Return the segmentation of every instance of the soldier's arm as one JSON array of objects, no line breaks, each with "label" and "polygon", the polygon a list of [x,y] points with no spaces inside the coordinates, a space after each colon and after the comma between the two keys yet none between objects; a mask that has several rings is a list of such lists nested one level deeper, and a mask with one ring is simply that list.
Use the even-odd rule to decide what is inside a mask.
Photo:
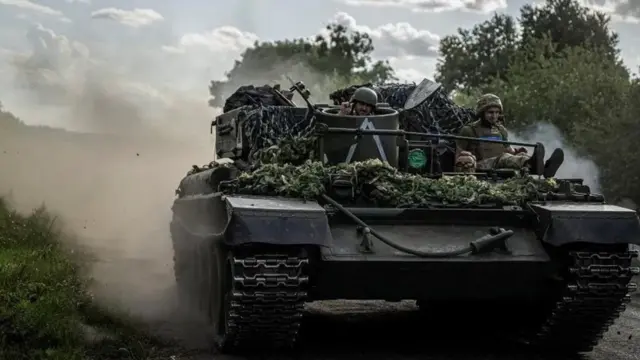
[{"label": "soldier's arm", "polygon": [[349,102],[343,102],[341,105],[339,113],[339,115],[344,116],[349,115],[351,108],[351,106]]},{"label": "soldier's arm", "polygon": [[[470,141],[468,140],[457,139],[455,142],[456,142],[456,157],[459,156],[460,152],[463,151],[471,151]],[[457,136],[470,137],[474,137],[473,131],[472,130],[470,126],[464,126],[460,131]]]},{"label": "soldier's arm", "polygon": [[[504,126],[500,126],[500,131],[502,135],[504,141],[508,141],[508,133],[505,127]],[[505,144],[505,149],[507,153],[514,154],[516,153],[515,149],[509,144]]]}]

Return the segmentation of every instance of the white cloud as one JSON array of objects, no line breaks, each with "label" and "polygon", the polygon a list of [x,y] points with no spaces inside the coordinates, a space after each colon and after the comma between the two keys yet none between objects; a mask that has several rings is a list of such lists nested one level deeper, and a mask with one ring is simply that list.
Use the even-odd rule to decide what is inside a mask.
[{"label": "white cloud", "polygon": [[[100,58],[95,57],[104,50],[102,43],[91,43],[91,48],[40,25],[29,28],[27,39],[31,49],[28,53],[21,53],[11,49],[0,48],[0,73],[5,81],[2,83],[3,101],[6,106],[30,123],[61,127],[79,131],[144,131],[147,125],[159,130],[176,123],[176,119],[183,119],[180,129],[170,128],[177,133],[202,132],[201,120],[209,117],[211,109],[207,106],[206,97],[207,74],[200,68],[187,71],[190,58],[165,55],[158,49],[154,50],[154,63],[143,56],[150,49],[124,45],[120,46],[121,53],[115,54],[107,53]],[[146,73],[140,71],[139,66],[144,60]],[[33,106],[34,100],[39,106]]]},{"label": "white cloud", "polygon": [[[246,32],[231,26],[225,26],[201,33],[191,33],[181,36],[177,43],[161,47],[169,57],[180,57],[183,67],[185,62],[189,63],[188,67],[194,75],[194,82],[196,74],[207,73],[208,79],[215,80],[225,79],[224,72],[229,70],[242,52],[261,39],[255,34],[250,32]],[[434,69],[430,61],[437,56],[439,37],[429,31],[415,28],[407,23],[388,24],[374,28],[358,24],[352,16],[343,12],[338,12],[329,20],[333,23],[337,22],[345,26],[348,30],[366,32],[372,37],[375,50],[373,56],[377,59],[399,59],[409,61],[407,71],[399,69],[399,76],[404,79],[415,78],[416,74],[426,74]],[[327,31],[322,28],[321,33]]]},{"label": "white cloud", "polygon": [[439,36],[427,30],[414,28],[411,24],[404,22],[392,24],[387,24],[374,28],[362,25],[358,25],[355,19],[349,14],[342,12],[338,12],[331,18],[332,22],[336,22],[352,30],[368,33],[372,38],[376,56],[381,57],[408,56],[431,57],[436,57],[438,53]]},{"label": "white cloud", "polygon": [[16,65],[19,69],[18,81],[23,87],[34,89],[41,89],[40,94],[48,98],[59,98],[77,90],[68,86],[68,84],[77,83],[76,78],[83,75],[88,63],[90,55],[89,49],[83,44],[72,40],[38,24],[29,29],[27,33],[27,40],[31,46],[32,52],[17,58]]},{"label": "white cloud", "polygon": [[406,81],[409,82],[418,82],[425,78],[433,79],[433,75],[435,71],[436,62],[437,62],[436,58],[423,58],[411,56],[406,56],[404,57],[392,57],[388,59],[390,64],[395,70],[397,78],[402,82]]},{"label": "white cloud", "polygon": [[63,17],[63,13],[50,7],[34,3],[29,0],[0,0],[0,5],[4,5],[9,6],[20,8],[20,9],[34,12],[47,15]]},{"label": "white cloud", "polygon": [[489,13],[507,8],[507,0],[335,0],[351,6],[389,7],[396,7],[409,9],[415,12],[439,12],[459,10],[482,13]]},{"label": "white cloud", "polygon": [[[181,36],[176,44],[161,47],[168,58],[166,62],[168,66],[167,71],[183,72],[183,76],[176,82],[175,86],[183,88],[192,87],[202,81],[203,75],[206,80],[221,80],[226,78],[225,72],[231,69],[235,60],[239,58],[242,52],[253,45],[260,38],[255,34],[243,31],[231,26],[225,26],[201,33],[188,33]],[[190,69],[189,73],[185,75],[183,69]]]},{"label": "white cloud", "polygon": [[579,2],[583,5],[599,11],[605,12],[611,16],[613,20],[634,23],[640,23],[640,1],[634,0],[580,0]]},{"label": "white cloud", "polygon": [[172,53],[185,53],[188,49],[195,48],[203,48],[216,53],[233,52],[238,54],[254,44],[259,38],[255,34],[248,32],[244,32],[232,26],[223,26],[204,33],[189,33],[184,35],[180,38],[177,46],[164,46],[163,50]]},{"label": "white cloud", "polygon": [[164,17],[153,9],[138,9],[128,10],[113,8],[104,8],[99,10],[98,10],[91,13],[91,17],[95,19],[107,19],[119,22],[124,25],[136,28],[149,25],[155,22],[164,20]]},{"label": "white cloud", "polygon": [[[42,13],[29,13],[21,12],[16,14],[16,19],[18,19],[32,23],[38,23],[38,15],[42,15]],[[68,18],[64,16],[58,16],[54,18],[60,22],[67,23],[72,23],[71,19]]]}]

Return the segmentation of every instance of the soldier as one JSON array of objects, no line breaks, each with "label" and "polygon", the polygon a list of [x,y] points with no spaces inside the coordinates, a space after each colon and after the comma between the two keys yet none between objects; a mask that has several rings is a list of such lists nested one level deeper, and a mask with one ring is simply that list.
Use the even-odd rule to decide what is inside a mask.
[{"label": "soldier", "polygon": [[476,171],[477,161],[476,163],[476,158],[471,152],[465,151],[461,151],[456,158],[455,168],[454,172],[472,173]]},{"label": "soldier", "polygon": [[[470,164],[469,155],[474,155],[477,169],[485,170],[501,168],[521,169],[527,166],[535,175],[536,164],[544,162],[544,153],[535,153],[530,156],[525,148],[513,149],[510,145],[498,143],[480,142],[465,140],[456,140],[456,168],[466,167],[468,172]],[[459,136],[508,141],[507,130],[501,123],[503,108],[500,98],[493,94],[484,94],[477,100],[476,113],[478,120],[462,128]],[[564,160],[564,152],[560,149],[555,149],[548,160],[544,164],[544,177],[548,178],[554,176]]]},{"label": "soldier", "polygon": [[360,87],[353,94],[349,102],[342,103],[339,114],[342,115],[355,115],[360,116],[373,115],[378,101],[378,96],[376,92],[370,88],[366,87]]}]

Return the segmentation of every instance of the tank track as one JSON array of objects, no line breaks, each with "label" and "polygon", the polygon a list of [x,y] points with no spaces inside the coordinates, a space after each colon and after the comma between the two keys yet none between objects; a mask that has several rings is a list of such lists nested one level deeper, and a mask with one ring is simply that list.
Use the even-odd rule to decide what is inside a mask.
[{"label": "tank track", "polygon": [[640,269],[631,265],[631,260],[639,255],[637,251],[612,252],[597,252],[580,251],[569,253],[568,277],[560,300],[556,302],[548,317],[533,339],[533,344],[555,352],[590,352],[602,338],[608,329],[625,309],[626,305],[631,299],[630,293],[637,289],[637,285],[631,282],[633,276],[640,273]]},{"label": "tank track", "polygon": [[231,300],[225,350],[229,351],[244,350],[284,350],[292,348],[297,341],[305,302],[308,296],[307,290],[309,282],[308,269],[309,259],[305,256],[280,255],[231,256],[233,296]]}]

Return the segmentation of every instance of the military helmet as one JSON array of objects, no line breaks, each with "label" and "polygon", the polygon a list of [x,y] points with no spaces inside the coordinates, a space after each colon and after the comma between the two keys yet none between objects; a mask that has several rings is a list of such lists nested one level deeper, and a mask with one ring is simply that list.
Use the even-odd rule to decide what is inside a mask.
[{"label": "military helmet", "polygon": [[356,101],[375,107],[377,106],[378,100],[378,96],[376,92],[372,89],[367,87],[359,87],[354,93],[351,98],[351,102]]},{"label": "military helmet", "polygon": [[481,116],[484,111],[491,107],[499,107],[502,112],[503,106],[500,98],[494,94],[488,93],[479,97],[477,101],[476,108],[476,116]]}]

